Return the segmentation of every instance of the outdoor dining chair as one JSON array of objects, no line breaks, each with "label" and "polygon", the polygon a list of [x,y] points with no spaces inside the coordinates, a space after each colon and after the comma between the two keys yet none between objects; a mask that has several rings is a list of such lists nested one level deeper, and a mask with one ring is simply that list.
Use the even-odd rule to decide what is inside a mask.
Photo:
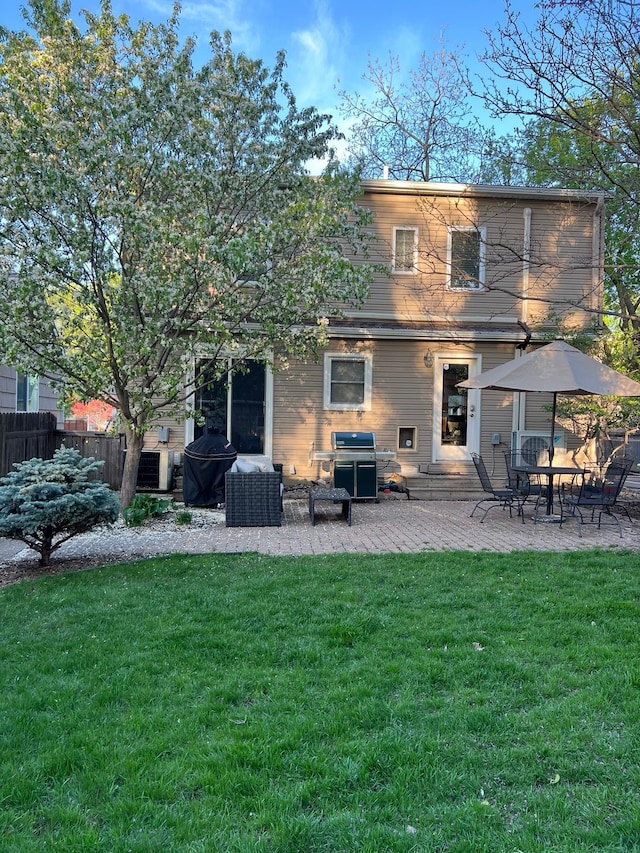
[{"label": "outdoor dining chair", "polygon": [[472,517],[477,509],[483,504],[490,503],[484,509],[484,513],[479,523],[482,523],[488,512],[494,507],[508,508],[511,517],[514,504],[524,524],[524,517],[523,506],[527,498],[510,486],[498,488],[494,487],[488,473],[483,459],[479,454],[471,453],[472,459],[480,480],[483,490],[487,495],[478,501],[470,515]]},{"label": "outdoor dining chair", "polygon": [[524,471],[515,470],[513,466],[514,462],[514,458],[519,459],[517,452],[511,451],[505,451],[504,455],[507,477],[507,484],[509,488],[513,489],[517,496],[521,499],[522,505],[530,498],[536,499],[536,508],[541,498],[546,500],[546,487],[535,475],[531,475]]},{"label": "outdoor dining chair", "polygon": [[575,493],[570,489],[561,494],[565,518],[569,516],[575,518],[578,529],[578,536],[582,536],[582,524],[595,523],[600,529],[603,515],[617,526],[622,538],[622,529],[619,520],[612,510],[617,508],[629,515],[626,507],[617,504],[623,486],[629,472],[634,463],[633,460],[613,460],[607,467],[601,477],[583,477],[579,487]]},{"label": "outdoor dining chair", "polygon": [[540,506],[546,504],[548,491],[548,485],[539,474],[530,473],[523,470],[515,470],[513,465],[520,466],[525,461],[521,450],[515,450],[504,453],[509,488],[510,487],[524,497],[523,503],[528,500],[535,501],[533,512],[535,516]]}]

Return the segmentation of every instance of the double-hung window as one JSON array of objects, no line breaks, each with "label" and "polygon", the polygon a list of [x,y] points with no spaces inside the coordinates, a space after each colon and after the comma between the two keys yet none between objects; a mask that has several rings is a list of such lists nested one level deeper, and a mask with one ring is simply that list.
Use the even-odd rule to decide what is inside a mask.
[{"label": "double-hung window", "polygon": [[39,408],[39,377],[18,372],[16,378],[16,412],[38,412]]},{"label": "double-hung window", "polygon": [[472,226],[451,226],[448,233],[447,268],[448,272],[447,283],[447,288],[451,290],[480,291],[484,289],[485,279],[485,263],[486,229]]},{"label": "double-hung window", "polygon": [[358,411],[371,410],[371,381],[372,367],[371,356],[356,354],[326,354],[324,360],[324,410],[349,411]]},{"label": "double-hung window", "polygon": [[417,262],[418,232],[417,228],[411,227],[395,227],[393,231],[393,272],[397,273],[414,274],[417,272]]}]

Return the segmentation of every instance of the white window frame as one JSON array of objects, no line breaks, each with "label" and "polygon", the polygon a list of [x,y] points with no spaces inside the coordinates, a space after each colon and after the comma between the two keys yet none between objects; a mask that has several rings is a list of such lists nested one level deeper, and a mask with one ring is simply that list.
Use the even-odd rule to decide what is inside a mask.
[{"label": "white window frame", "polygon": [[[324,379],[323,402],[324,409],[330,411],[370,411],[372,394],[372,356],[368,354],[357,354],[332,352],[324,354]],[[332,385],[332,365],[334,361],[358,361],[364,363],[364,374],[363,401],[359,403],[341,403],[333,402],[331,397]]]},{"label": "white window frame", "polygon": [[[418,228],[411,226],[395,226],[393,229],[393,244],[392,269],[395,274],[402,275],[414,275],[417,273],[418,255]],[[413,232],[414,237],[413,244],[413,259],[410,268],[398,267],[396,262],[397,254],[397,236],[398,232]]]},{"label": "white window frame", "polygon": [[[486,256],[486,228],[473,226],[449,226],[448,230],[447,249],[447,290],[458,292],[482,292],[485,288]],[[479,267],[477,280],[459,281],[454,282],[453,275],[453,232],[468,232],[477,233],[479,237]]]}]

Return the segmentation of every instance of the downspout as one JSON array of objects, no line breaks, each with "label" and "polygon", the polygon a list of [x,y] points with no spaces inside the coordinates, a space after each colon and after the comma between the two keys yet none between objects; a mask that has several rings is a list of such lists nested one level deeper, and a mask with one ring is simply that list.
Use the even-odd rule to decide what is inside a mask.
[{"label": "downspout", "polygon": [[601,195],[598,199],[594,213],[592,256],[593,260],[592,267],[592,287],[590,303],[590,308],[598,313],[600,317],[598,326],[602,327],[602,320],[600,313],[602,309],[603,289],[604,267],[604,230],[603,226],[604,208],[604,195]]},{"label": "downspout", "polygon": [[526,207],[523,211],[524,226],[522,264],[522,294],[520,315],[520,319],[527,327],[529,315],[528,306],[529,283],[531,240],[531,222],[532,212],[530,207]]},{"label": "downspout", "polygon": [[[527,329],[529,316],[528,304],[530,264],[531,240],[531,231],[532,211],[530,207],[526,207],[523,211],[524,226],[523,231],[522,274],[520,309],[520,321]],[[514,393],[513,408],[513,418],[512,423],[514,432],[525,430],[526,418],[526,395],[522,393]],[[516,349],[516,357],[524,354],[524,350]]]}]

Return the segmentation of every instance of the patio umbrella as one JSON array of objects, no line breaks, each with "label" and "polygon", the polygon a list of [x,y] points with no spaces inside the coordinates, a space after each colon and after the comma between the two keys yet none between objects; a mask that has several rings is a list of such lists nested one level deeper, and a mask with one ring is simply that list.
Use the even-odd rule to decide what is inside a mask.
[{"label": "patio umbrella", "polygon": [[548,392],[553,394],[550,444],[549,451],[550,465],[553,460],[557,395],[596,395],[629,397],[640,396],[640,383],[610,368],[561,340],[557,340],[530,353],[459,383],[459,387],[478,389],[490,389],[520,392]]}]

